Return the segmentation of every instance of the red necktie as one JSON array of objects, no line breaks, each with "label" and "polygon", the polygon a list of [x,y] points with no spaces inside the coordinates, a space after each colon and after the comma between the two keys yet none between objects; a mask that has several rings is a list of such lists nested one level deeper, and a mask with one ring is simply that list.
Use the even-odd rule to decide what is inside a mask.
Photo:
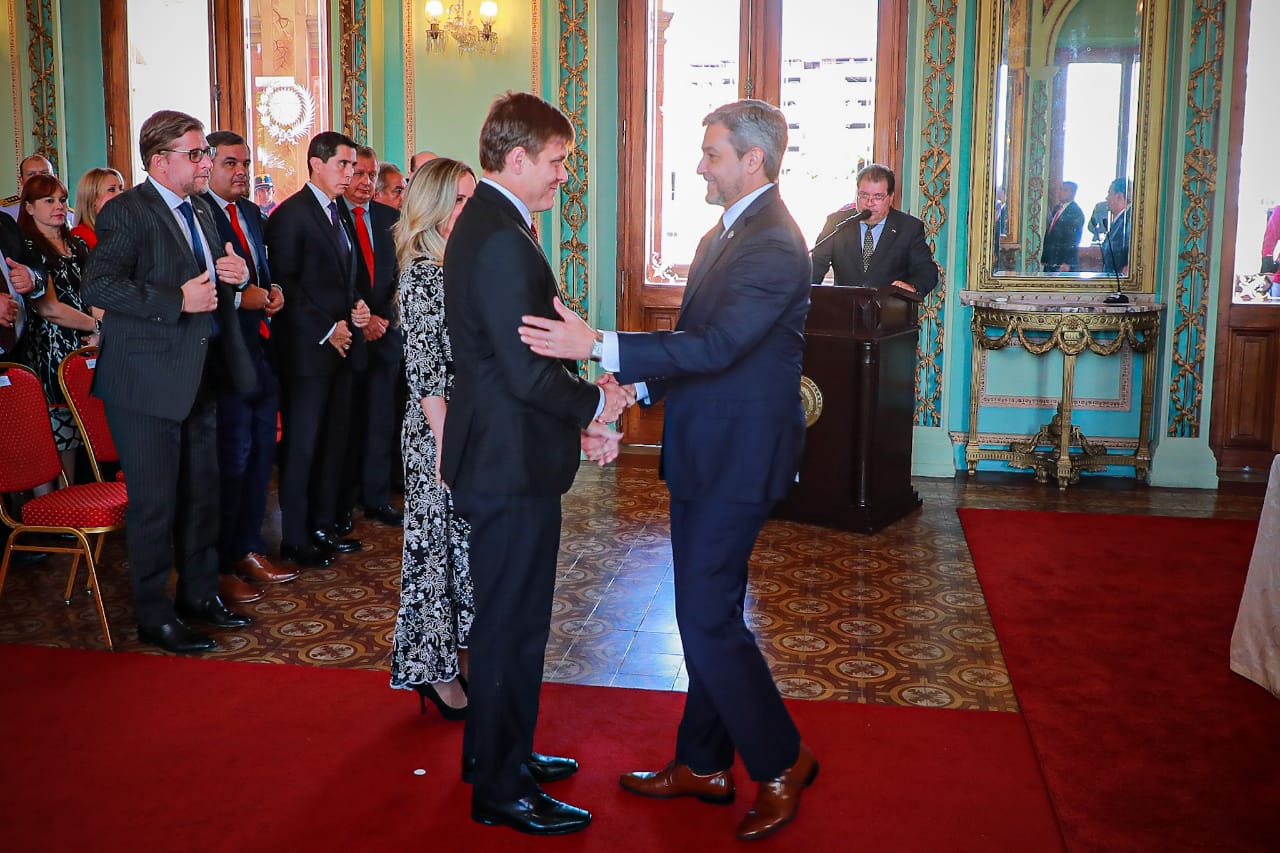
[{"label": "red necktie", "polygon": [[368,230],[364,221],[365,209],[361,206],[357,206],[352,209],[356,220],[356,229],[358,242],[369,273],[370,281],[370,286],[372,289],[374,278],[374,257]]},{"label": "red necktie", "polygon": [[246,257],[250,284],[257,284],[255,263],[251,260],[253,256],[245,235],[239,222],[236,206],[233,202],[225,207],[232,229],[238,239]]},{"label": "red necktie", "polygon": [[1051,232],[1062,213],[1065,209],[1066,204],[1061,204],[1058,208],[1051,220],[1048,227],[1047,232]]}]

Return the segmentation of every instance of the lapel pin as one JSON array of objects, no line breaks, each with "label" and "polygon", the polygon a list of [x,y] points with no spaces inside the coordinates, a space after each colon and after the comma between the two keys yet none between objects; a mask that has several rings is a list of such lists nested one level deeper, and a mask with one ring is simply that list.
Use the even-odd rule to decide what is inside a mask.
[{"label": "lapel pin", "polygon": [[731,239],[732,239],[735,233],[734,229],[730,231],[728,231],[725,237],[726,240]]}]

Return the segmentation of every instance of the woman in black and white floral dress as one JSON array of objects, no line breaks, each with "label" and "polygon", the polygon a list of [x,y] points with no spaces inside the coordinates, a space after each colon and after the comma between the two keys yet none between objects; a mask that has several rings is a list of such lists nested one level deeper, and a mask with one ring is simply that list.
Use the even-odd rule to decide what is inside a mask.
[{"label": "woman in black and white floral dress", "polygon": [[466,200],[473,194],[477,181],[471,169],[459,161],[439,157],[420,168],[406,189],[395,234],[400,273],[398,299],[405,340],[405,367],[410,392],[402,432],[405,479],[405,508],[401,600],[395,629],[391,665],[391,687],[418,691],[423,711],[429,699],[447,720],[466,718],[466,644],[474,613],[473,589],[468,563],[468,524],[454,512],[450,496],[440,477],[440,448],[453,376],[451,349],[445,320],[442,264],[447,238]]}]

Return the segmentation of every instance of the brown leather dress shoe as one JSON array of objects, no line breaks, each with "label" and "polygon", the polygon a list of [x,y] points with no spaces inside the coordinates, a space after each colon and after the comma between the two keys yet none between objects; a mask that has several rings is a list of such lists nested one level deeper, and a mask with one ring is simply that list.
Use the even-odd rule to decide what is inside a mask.
[{"label": "brown leather dress shoe", "polygon": [[234,574],[222,574],[219,578],[219,595],[226,601],[236,604],[247,604],[261,599],[264,593],[256,587]]},{"label": "brown leather dress shoe", "polygon": [[729,769],[706,775],[695,774],[687,765],[673,760],[662,770],[655,772],[635,772],[623,774],[619,780],[620,786],[627,791],[643,796],[666,799],[692,795],[703,802],[721,805],[732,803],[734,799],[734,781]]},{"label": "brown leather dress shoe", "polygon": [[812,784],[818,773],[819,765],[812,752],[802,742],[797,761],[780,776],[774,779],[760,783],[756,801],[737,828],[736,837],[741,840],[752,840],[766,837],[784,826],[794,818],[797,811],[802,790]]},{"label": "brown leather dress shoe", "polygon": [[296,579],[299,573],[295,570],[280,569],[275,567],[266,556],[250,551],[245,557],[235,563],[233,567],[236,573],[243,577],[256,582],[266,584],[287,582]]}]

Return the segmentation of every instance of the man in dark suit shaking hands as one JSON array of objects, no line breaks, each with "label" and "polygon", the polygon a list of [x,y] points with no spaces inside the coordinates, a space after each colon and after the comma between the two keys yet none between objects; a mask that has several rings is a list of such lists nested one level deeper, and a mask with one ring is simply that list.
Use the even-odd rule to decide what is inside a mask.
[{"label": "man in dark suit shaking hands", "polygon": [[471,632],[467,723],[463,743],[463,776],[474,784],[471,817],[482,824],[505,825],[530,834],[562,834],[585,829],[592,815],[546,795],[539,786],[576,772],[576,761],[533,753],[544,654],[549,632],[561,519],[561,496],[572,484],[582,450],[601,463],[616,456],[618,436],[598,422],[615,420],[629,400],[618,383],[595,386],[578,376],[576,363],[532,354],[516,333],[523,314],[553,317],[557,280],[531,231],[531,214],[554,206],[559,186],[567,179],[564,161],[573,140],[573,127],[562,113],[533,94],[509,93],[494,102],[481,130],[480,149],[483,179],[453,225],[444,260],[445,304],[456,374],[443,441],[441,475],[452,491],[455,508],[471,524],[470,559],[477,611]]},{"label": "man in dark suit shaking hands", "polygon": [[560,310],[561,322],[526,316],[520,334],[535,353],[574,358],[595,357],[622,382],[647,381],[636,389],[642,399],[666,398],[661,468],[671,494],[671,539],[674,562],[676,613],[689,675],[688,696],[677,734],[674,760],[660,771],[624,774],[620,785],[630,792],[656,798],[691,796],[713,803],[729,803],[735,795],[731,770],[736,750],[759,789],[755,804],[736,829],[738,839],[756,839],[778,830],[795,816],[801,792],[817,775],[818,765],[788,713],[743,615],[749,555],[766,518],[795,480],[806,427],[799,391],[811,268],[805,240],[779,196],[777,181],[787,138],[787,122],[781,111],[761,101],[745,100],[723,106],[706,116],[699,173],[707,182],[707,201],[726,210],[695,251],[675,332],[597,333],[571,313]]},{"label": "man in dark suit shaking hands", "polygon": [[[127,549],[140,640],[174,652],[197,652],[216,648],[214,641],[185,624],[196,620],[221,629],[247,626],[251,619],[228,609],[220,597],[217,544],[219,501],[215,407],[222,384],[246,394],[253,387],[255,375],[234,311],[234,290],[247,282],[246,264],[219,235],[207,206],[191,202],[208,184],[212,162],[200,120],[176,111],[160,111],[147,118],[140,129],[139,148],[149,178],[104,206],[95,226],[99,241],[90,258],[82,286],[85,301],[106,310],[93,392],[104,400],[109,424],[128,484]],[[177,601],[169,601],[165,587],[173,564],[178,570]]]},{"label": "man in dark suit shaking hands", "polygon": [[829,269],[834,269],[835,285],[883,288],[892,286],[922,296],[932,290],[938,282],[938,270],[926,241],[923,221],[893,207],[896,179],[892,170],[880,164],[872,164],[861,169],[857,176],[857,209],[843,208],[829,216],[812,250],[812,283],[820,284]]}]

